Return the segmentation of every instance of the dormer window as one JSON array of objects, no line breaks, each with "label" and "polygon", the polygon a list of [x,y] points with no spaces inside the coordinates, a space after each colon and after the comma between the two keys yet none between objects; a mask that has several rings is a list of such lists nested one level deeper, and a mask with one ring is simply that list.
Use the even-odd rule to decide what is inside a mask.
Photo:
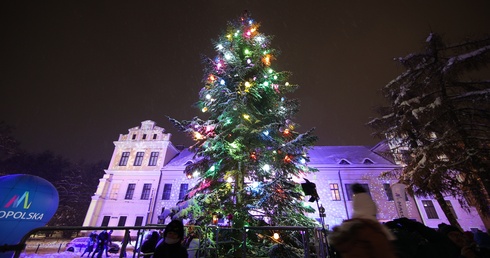
[{"label": "dormer window", "polygon": [[363,164],[369,165],[370,164],[374,164],[374,163],[371,159],[365,158],[363,162]]},{"label": "dormer window", "polygon": [[344,159],[340,160],[341,161],[337,164],[344,165],[350,165],[351,163]]}]

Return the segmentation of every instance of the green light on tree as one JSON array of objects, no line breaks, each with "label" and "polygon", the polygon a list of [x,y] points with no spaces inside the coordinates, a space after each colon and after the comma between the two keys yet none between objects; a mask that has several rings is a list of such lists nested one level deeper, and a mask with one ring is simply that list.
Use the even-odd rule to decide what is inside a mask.
[{"label": "green light on tree", "polygon": [[[292,121],[292,117],[299,109],[299,101],[292,99],[288,99],[287,95],[295,91],[299,86],[288,82],[290,73],[273,69],[278,52],[271,47],[271,37],[259,32],[259,25],[246,14],[234,22],[230,22],[225,33],[214,42],[216,52],[216,56],[205,60],[204,78],[197,105],[207,119],[196,118],[191,120],[181,121],[170,119],[179,129],[188,133],[196,142],[191,148],[203,159],[186,167],[185,173],[192,174],[195,170],[208,172],[200,175],[197,185],[190,191],[186,215],[205,224],[212,223],[213,213],[227,214],[231,215],[234,228],[241,228],[245,225],[256,226],[265,224],[277,226],[314,226],[316,222],[304,214],[315,211],[309,206],[305,206],[300,184],[294,181],[316,170],[307,166],[308,158],[306,150],[316,142],[316,137],[311,134],[312,130],[302,133],[297,132],[298,125]],[[287,244],[294,241],[286,236],[280,239]],[[262,244],[273,244],[264,237]]]}]

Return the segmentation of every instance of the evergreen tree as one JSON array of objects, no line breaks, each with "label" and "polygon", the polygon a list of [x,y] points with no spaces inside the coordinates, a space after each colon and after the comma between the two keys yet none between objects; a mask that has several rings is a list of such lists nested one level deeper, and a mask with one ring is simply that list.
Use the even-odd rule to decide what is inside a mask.
[{"label": "evergreen tree", "polygon": [[409,190],[418,195],[433,195],[445,212],[451,224],[459,226],[444,199],[444,195],[463,196],[468,198],[460,198],[460,204],[466,205],[465,201],[470,200],[469,204],[476,207],[482,216],[488,216],[490,185],[490,162],[488,158],[490,153],[490,81],[483,79],[489,74],[478,70],[486,67],[490,60],[490,39],[474,40],[447,47],[438,35],[430,34],[426,41],[426,49],[420,53],[412,54],[398,60],[407,70],[383,88],[383,93],[390,105],[378,109],[380,117],[372,120],[369,124],[375,129],[378,136],[388,138],[393,149],[406,166],[397,174],[401,182],[408,185]]},{"label": "evergreen tree", "polygon": [[[301,186],[293,180],[316,170],[305,165],[309,160],[306,150],[316,141],[316,137],[311,134],[312,130],[302,133],[297,132],[298,125],[291,120],[299,108],[299,101],[285,97],[298,87],[288,82],[289,72],[275,70],[273,64],[279,52],[270,47],[272,37],[259,33],[259,25],[246,13],[234,22],[229,22],[226,31],[214,43],[217,54],[215,58],[204,58],[205,65],[203,82],[204,86],[199,93],[198,108],[208,117],[205,119],[195,118],[185,121],[171,120],[177,128],[190,134],[196,142],[191,148],[201,160],[186,167],[185,172],[190,176],[199,171],[198,184],[188,193],[189,205],[181,214],[188,216],[207,224],[212,221],[212,214],[221,214],[232,219],[234,228],[263,225],[284,226],[312,226],[317,224],[304,214],[315,210],[304,205]],[[294,248],[302,249],[297,242],[293,233],[290,239],[283,237],[284,242]],[[273,244],[272,238],[261,236],[259,241],[267,245]],[[260,246],[256,248],[248,247],[254,252],[268,250]]]},{"label": "evergreen tree", "polygon": [[[4,121],[0,121],[0,162],[1,162],[19,153],[19,143],[12,135],[12,127],[5,122]],[[4,174],[5,172],[0,170],[0,175]]]},{"label": "evergreen tree", "polygon": [[[26,174],[35,175],[45,179],[53,184],[57,190],[59,195],[59,206],[57,211],[48,224],[50,226],[81,226],[90,203],[92,194],[95,190],[98,180],[102,177],[107,161],[100,161],[96,163],[88,163],[84,162],[78,163],[74,163],[67,159],[50,151],[45,151],[41,153],[30,153],[19,149],[14,156],[4,160],[0,160],[0,172],[6,175],[11,174]],[[68,231],[64,233],[70,235]]]}]

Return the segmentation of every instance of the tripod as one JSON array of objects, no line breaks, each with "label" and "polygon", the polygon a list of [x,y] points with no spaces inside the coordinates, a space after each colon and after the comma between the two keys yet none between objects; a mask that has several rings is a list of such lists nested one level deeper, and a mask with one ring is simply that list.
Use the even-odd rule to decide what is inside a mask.
[{"label": "tripod", "polygon": [[325,209],[321,204],[320,206],[318,202],[320,198],[318,194],[316,189],[316,185],[305,178],[303,179],[307,182],[301,184],[305,195],[309,195],[311,196],[309,200],[309,202],[316,202],[320,218],[320,222],[322,227],[321,232],[321,238],[319,246],[321,256],[319,256],[323,258],[330,257],[329,252],[327,236],[327,231],[325,227]]}]

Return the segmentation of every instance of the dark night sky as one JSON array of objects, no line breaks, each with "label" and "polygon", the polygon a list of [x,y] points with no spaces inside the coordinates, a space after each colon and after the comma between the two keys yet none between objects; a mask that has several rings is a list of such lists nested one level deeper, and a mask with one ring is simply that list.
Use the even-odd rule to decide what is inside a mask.
[{"label": "dark night sky", "polygon": [[259,31],[268,35],[274,35],[273,46],[282,53],[272,66],[278,70],[287,70],[294,73],[290,81],[301,86],[293,96],[301,101],[301,110],[294,120],[300,124],[300,133],[316,126],[317,145],[372,145],[380,141],[371,136],[372,130],[365,125],[375,114],[372,108],[383,103],[379,90],[404,70],[392,59],[419,51],[431,30],[440,34],[449,42],[459,41],[465,37],[480,37],[490,32],[490,0],[414,0],[344,1],[322,0],[301,1],[285,0],[240,1],[236,0],[196,1],[1,1],[0,6],[1,31],[0,70],[0,119],[15,127],[14,136],[22,143],[21,147],[32,152],[49,150],[75,160],[83,159],[91,161],[111,158],[114,141],[130,127],[139,126],[141,121],[150,119],[173,134],[173,144],[190,144],[189,138],[175,130],[167,120],[165,114],[178,119],[189,119],[201,112],[191,106],[198,100],[198,92],[202,86],[202,54],[214,57],[211,40],[216,39],[226,27],[227,21],[236,19],[246,8],[261,25]]}]

